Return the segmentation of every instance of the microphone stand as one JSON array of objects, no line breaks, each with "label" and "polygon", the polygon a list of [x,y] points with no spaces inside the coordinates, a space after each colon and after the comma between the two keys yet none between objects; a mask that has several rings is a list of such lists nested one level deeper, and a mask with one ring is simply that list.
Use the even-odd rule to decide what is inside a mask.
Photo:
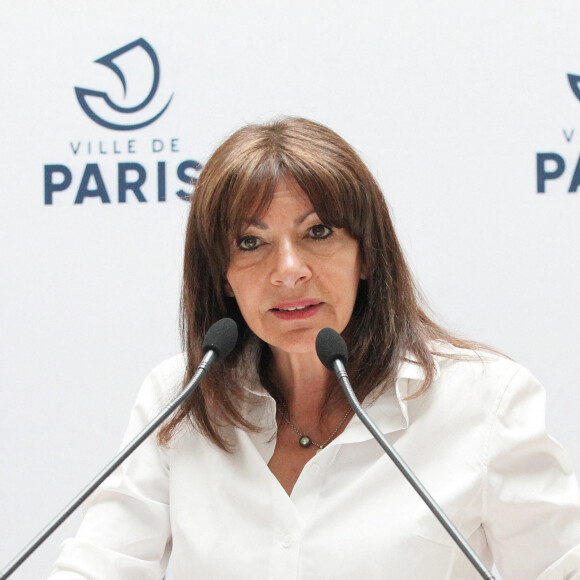
[{"label": "microphone stand", "polygon": [[10,577],[15,570],[75,511],[111,473],[129,457],[153,431],[163,423],[197,388],[202,378],[213,362],[220,358],[218,352],[211,347],[204,356],[195,374],[176,399],[171,402],[124,448],[120,451],[108,465],[73,499],[14,559],[0,573],[0,580],[5,580]]},{"label": "microphone stand", "polygon": [[400,456],[379,430],[361,406],[353,390],[343,363],[337,357],[332,364],[342,388],[353,410],[411,485],[427,505],[455,542],[483,578],[487,580],[495,580],[495,578],[488,570],[454,525]]}]

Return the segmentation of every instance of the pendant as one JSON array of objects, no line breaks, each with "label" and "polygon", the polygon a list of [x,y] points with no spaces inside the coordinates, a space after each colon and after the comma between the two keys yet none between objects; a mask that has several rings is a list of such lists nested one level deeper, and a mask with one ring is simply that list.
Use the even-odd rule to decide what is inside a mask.
[{"label": "pendant", "polygon": [[302,448],[308,448],[312,443],[311,438],[306,435],[304,435],[299,438],[299,443]]}]

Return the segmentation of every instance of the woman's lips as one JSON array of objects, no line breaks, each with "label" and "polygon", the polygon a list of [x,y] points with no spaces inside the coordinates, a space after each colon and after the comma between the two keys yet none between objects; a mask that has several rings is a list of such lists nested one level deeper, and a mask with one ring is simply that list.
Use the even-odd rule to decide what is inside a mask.
[{"label": "woman's lips", "polygon": [[296,301],[277,304],[270,309],[277,318],[284,320],[300,320],[312,317],[319,311],[323,304],[323,302],[318,302],[310,300],[299,300],[301,301]]}]

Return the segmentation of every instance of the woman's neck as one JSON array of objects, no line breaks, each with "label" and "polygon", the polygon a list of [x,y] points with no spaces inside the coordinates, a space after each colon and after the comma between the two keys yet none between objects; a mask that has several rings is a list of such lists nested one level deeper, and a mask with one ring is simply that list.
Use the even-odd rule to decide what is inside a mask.
[{"label": "woman's neck", "polygon": [[332,377],[330,372],[321,363],[315,353],[289,353],[273,350],[272,377],[283,394],[291,416],[299,416],[305,419],[318,417],[327,397],[328,388]]}]

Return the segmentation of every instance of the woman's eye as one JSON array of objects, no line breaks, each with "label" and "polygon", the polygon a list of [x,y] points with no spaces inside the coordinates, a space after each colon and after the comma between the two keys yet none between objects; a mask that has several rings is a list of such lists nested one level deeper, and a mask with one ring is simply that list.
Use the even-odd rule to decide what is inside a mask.
[{"label": "woman's eye", "polygon": [[257,249],[261,245],[261,241],[257,237],[253,236],[247,236],[242,238],[238,242],[238,246],[241,250],[246,251],[251,251]]},{"label": "woman's eye", "polygon": [[329,237],[333,232],[332,228],[322,224],[318,224],[311,227],[309,231],[310,231],[310,236],[315,239],[325,239]]}]

